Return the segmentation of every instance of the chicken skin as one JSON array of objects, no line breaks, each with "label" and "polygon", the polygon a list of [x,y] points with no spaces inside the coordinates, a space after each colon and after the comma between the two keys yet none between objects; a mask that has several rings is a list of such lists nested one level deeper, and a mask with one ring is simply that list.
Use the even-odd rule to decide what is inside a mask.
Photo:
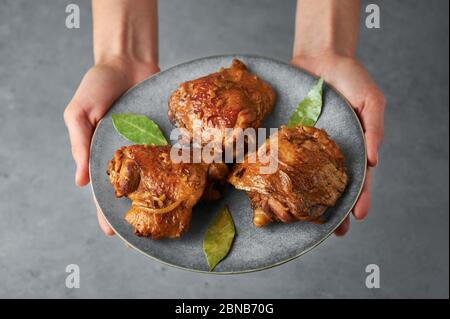
[{"label": "chicken skin", "polygon": [[125,196],[132,201],[131,209],[125,215],[126,221],[134,227],[137,235],[154,239],[180,237],[188,228],[190,223],[192,208],[200,199],[204,191],[208,168],[207,164],[173,163],[170,158],[170,146],[133,145],[121,148],[115,152],[113,159],[109,162],[107,171],[110,181],[114,188],[116,197]]},{"label": "chicken skin", "polygon": [[271,174],[262,174],[260,168],[270,163],[263,164],[258,160],[254,163],[249,163],[248,154],[244,157],[244,162],[236,165],[227,180],[238,189],[245,190],[250,200],[254,211],[253,221],[256,227],[261,227],[272,221],[288,223],[300,220],[304,221],[319,222],[326,209],[333,206],[344,191],[348,182],[348,178],[344,164],[344,158],[337,144],[331,140],[324,130],[303,126],[292,128],[282,127],[277,133],[272,135],[259,150],[259,152],[268,152],[271,146],[278,142],[277,166],[275,172]]},{"label": "chicken skin", "polygon": [[218,72],[193,80],[182,83],[170,96],[168,115],[171,122],[177,127],[186,129],[191,135],[197,134],[202,137],[202,146],[212,141],[217,141],[217,135],[213,136],[207,134],[209,128],[219,129],[221,133],[221,143],[226,143],[226,129],[244,128],[258,128],[266,115],[272,111],[275,100],[275,93],[271,86],[247,71],[247,67],[241,61],[234,59],[230,68],[223,68]]}]

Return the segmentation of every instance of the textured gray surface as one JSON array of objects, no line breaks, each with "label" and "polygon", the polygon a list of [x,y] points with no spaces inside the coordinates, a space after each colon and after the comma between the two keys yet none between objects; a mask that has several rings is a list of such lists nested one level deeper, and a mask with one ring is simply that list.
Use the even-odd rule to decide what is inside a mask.
[{"label": "textured gray surface", "polygon": [[[81,5],[81,30],[67,30],[64,26],[66,1],[0,1],[0,297],[277,297],[281,298],[308,297],[449,297],[449,178],[449,153],[448,2],[439,0],[381,1],[381,30],[361,29],[359,56],[386,94],[389,105],[386,114],[386,133],[380,164],[374,176],[372,211],[363,223],[353,222],[351,232],[344,238],[332,238],[300,259],[270,270],[235,277],[209,276],[168,268],[126,248],[118,238],[105,238],[98,229],[89,188],[77,189],[73,186],[73,166],[62,114],[80,79],[91,63],[91,27],[88,1],[72,1]],[[287,61],[291,54],[295,1],[196,1],[166,0],[160,2],[160,48],[162,69],[201,56],[238,52],[259,54]],[[81,289],[65,289],[65,266],[72,262],[81,267]],[[365,265],[377,263],[381,271],[381,289],[365,288]]]},{"label": "textured gray surface", "polygon": [[323,224],[300,222],[287,225],[274,224],[258,229],[252,223],[252,209],[245,193],[227,187],[221,199],[211,203],[203,203],[194,207],[189,231],[177,240],[166,240],[154,241],[134,235],[133,229],[123,218],[124,214],[129,208],[130,202],[126,199],[117,200],[105,171],[108,163],[117,148],[129,144],[117,134],[112,123],[111,114],[119,113],[132,113],[145,114],[156,121],[168,138],[173,127],[167,117],[167,105],[170,94],[183,82],[215,72],[222,67],[229,67],[235,57],[246,64],[249,70],[265,81],[271,84],[277,95],[274,111],[264,119],[263,127],[275,128],[287,123],[298,102],[305,96],[316,81],[313,77],[287,64],[269,59],[252,56],[217,56],[184,63],[154,76],[138,85],[126,93],[115,103],[96,130],[91,149],[90,174],[95,196],[102,210],[115,231],[131,245],[148,255],[176,266],[199,271],[209,271],[202,249],[203,236],[214,215],[226,204],[233,216],[237,232],[232,249],[225,260],[218,265],[214,271],[222,273],[245,272],[271,267],[300,255],[316,246],[331,233],[345,218],[355,202],[362,187],[365,174],[366,158],[363,133],[355,113],[345,100],[325,85],[323,111],[316,126],[325,129],[332,139],[338,143],[345,157],[350,182],[336,206],[328,210]]}]

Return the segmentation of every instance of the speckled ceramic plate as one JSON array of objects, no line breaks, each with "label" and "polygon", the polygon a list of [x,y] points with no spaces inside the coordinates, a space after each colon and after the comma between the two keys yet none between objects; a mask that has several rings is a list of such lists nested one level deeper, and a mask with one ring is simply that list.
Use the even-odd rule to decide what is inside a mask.
[{"label": "speckled ceramic plate", "polygon": [[96,199],[107,220],[118,236],[140,252],[161,262],[180,268],[197,271],[208,271],[207,264],[202,249],[202,239],[208,224],[221,207],[227,204],[233,216],[237,234],[232,248],[229,254],[216,268],[214,272],[223,274],[255,271],[279,265],[300,256],[315,247],[330,235],[345,218],[353,206],[361,190],[365,176],[366,156],[364,137],[358,118],[350,106],[343,97],[329,86],[324,87],[324,107],[316,127],[324,128],[333,139],[337,142],[344,154],[350,179],[348,187],[336,206],[327,211],[325,223],[320,225],[306,222],[299,222],[288,224],[273,223],[266,227],[260,229],[253,226],[251,205],[243,191],[234,190],[231,186],[226,187],[222,199],[212,203],[200,203],[194,208],[190,229],[180,239],[167,239],[156,241],[134,235],[132,227],[125,222],[124,215],[130,205],[129,199],[117,199],[106,175],[107,164],[116,149],[129,143],[117,134],[112,125],[111,113],[136,113],[148,115],[159,125],[167,137],[172,128],[167,116],[168,96],[181,83],[216,71],[223,67],[230,66],[232,59],[236,57],[245,63],[250,71],[271,84],[277,93],[277,100],[273,112],[264,120],[263,127],[278,127],[286,122],[299,102],[314,84],[316,79],[310,75],[287,64],[262,57],[237,55],[239,56],[219,56],[204,58],[178,65],[149,78],[131,89],[118,99],[110,110],[99,124],[93,138],[91,149],[90,171],[93,191]]}]

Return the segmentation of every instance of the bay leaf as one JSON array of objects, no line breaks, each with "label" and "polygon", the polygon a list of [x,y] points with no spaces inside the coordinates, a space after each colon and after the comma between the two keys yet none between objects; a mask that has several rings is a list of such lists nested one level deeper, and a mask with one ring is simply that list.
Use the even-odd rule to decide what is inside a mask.
[{"label": "bay leaf", "polygon": [[212,222],[209,226],[204,236],[203,244],[203,248],[208,264],[209,270],[212,271],[221,260],[226,257],[231,247],[235,234],[235,228],[233,220],[227,206],[225,206],[214,218]]},{"label": "bay leaf", "polygon": [[290,129],[298,125],[307,126],[314,126],[318,119],[321,113],[323,100],[322,96],[323,78],[320,78],[313,87],[308,93],[306,97],[298,104],[297,108],[290,118],[287,125]]},{"label": "bay leaf", "polygon": [[157,124],[146,116],[145,115],[135,114],[128,113],[128,114],[112,114],[112,120],[114,127],[119,134],[126,139],[134,143],[138,144],[161,145],[167,145],[168,143],[166,139]]}]

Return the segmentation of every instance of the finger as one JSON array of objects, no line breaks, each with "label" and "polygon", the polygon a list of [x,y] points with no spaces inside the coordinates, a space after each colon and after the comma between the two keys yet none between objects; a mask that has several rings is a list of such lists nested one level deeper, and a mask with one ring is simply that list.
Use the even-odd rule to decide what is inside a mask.
[{"label": "finger", "polygon": [[79,186],[83,186],[89,183],[89,172],[88,168],[89,160],[89,156],[90,140],[94,129],[87,116],[76,104],[70,104],[65,111],[64,116],[65,122],[69,132],[71,145],[72,155],[76,164],[76,172],[75,183]]},{"label": "finger", "polygon": [[108,236],[112,236],[116,234],[114,232],[113,230],[106,221],[105,218],[100,210],[97,210],[97,216],[100,227],[104,233]]},{"label": "finger", "polygon": [[369,166],[374,167],[378,164],[378,150],[382,142],[384,133],[384,118],[385,100],[383,94],[378,89],[374,88],[372,92],[366,96],[363,108],[360,114],[360,116],[365,132],[368,162]]},{"label": "finger", "polygon": [[371,188],[371,181],[372,181],[370,168],[367,169],[367,170],[365,182],[363,188],[359,197],[352,211],[354,216],[357,220],[361,220],[365,218],[368,214],[371,203],[371,196],[370,192]]},{"label": "finger", "polygon": [[115,235],[115,233],[111,227],[110,227],[103,214],[94,196],[93,200],[96,207],[97,213],[97,217],[99,225],[101,229],[107,236],[111,236]]},{"label": "finger", "polygon": [[350,228],[350,220],[348,215],[347,217],[335,231],[335,235],[340,237],[345,235],[348,231]]}]

